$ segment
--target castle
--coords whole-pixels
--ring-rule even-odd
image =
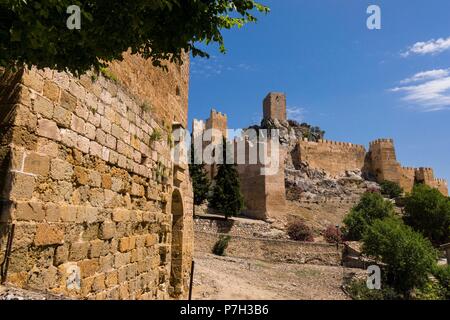
[[[444,195],[448,195],[448,186],[446,180],[434,178],[433,168],[410,168],[404,167],[397,161],[393,139],[379,139],[371,142],[368,151],[363,145],[319,139],[315,141],[310,141],[306,138],[296,138],[280,148],[279,155],[280,170],[274,175],[260,175],[261,164],[237,164],[241,182],[241,189],[245,202],[244,215],[259,219],[269,219],[276,218],[283,214],[286,201],[285,176],[285,165],[289,159],[295,167],[305,163],[309,168],[324,171],[329,177],[337,177],[345,175],[349,171],[361,172],[363,176],[379,183],[386,180],[396,182],[408,193],[412,190],[414,183],[423,183],[437,189]],[[281,93],[269,93],[263,101],[263,122],[267,120],[287,125],[286,96]],[[198,136],[206,129],[216,129],[216,133],[226,134],[227,119],[225,115],[212,110],[209,119],[205,122],[193,119],[193,135]],[[214,171],[207,166],[210,179],[214,178]]]
[[[17,286],[86,299],[162,299],[187,297],[193,249],[192,189],[187,165],[173,162],[171,156],[171,131],[179,127],[186,127],[188,102],[189,56],[185,56],[183,65],[168,64],[168,72],[153,67],[151,62],[138,56],[125,53],[123,62],[112,62],[106,75],[89,73],[78,78],[67,73],[50,70],[23,69],[15,73],[0,71],[0,245],[0,261],[7,261],[2,267],[2,280]]]

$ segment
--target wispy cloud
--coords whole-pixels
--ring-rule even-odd
[[[287,115],[288,119],[294,120],[300,122],[304,121],[304,119],[305,109],[301,107],[297,107],[293,106],[293,107],[288,106],[286,110],[287,110]]]
[[[191,62],[191,71],[192,75],[199,76],[206,78],[209,78],[213,76],[219,76],[227,72],[247,72],[257,70],[252,66],[245,63],[233,64],[229,64],[222,59],[216,56],[211,56],[210,59],[197,59]]]
[[[450,69],[440,69],[436,70],[432,70],[418,73],[409,78],[400,81],[401,86],[390,89],[391,92],[403,93],[402,100],[412,103],[418,106],[420,110],[428,112],[450,109]],[[414,83],[413,85],[404,85]]]
[[[450,73],[450,69],[437,69],[433,70],[421,72],[420,72],[409,78],[405,79],[400,82],[401,84],[405,84],[422,81],[426,80],[437,79],[445,77],[449,75]]]
[[[445,51],[450,50],[450,37],[443,39],[445,38],[434,39],[424,42],[418,42],[411,46],[406,51],[401,54],[404,58],[414,54],[421,55],[433,54],[437,54]]]

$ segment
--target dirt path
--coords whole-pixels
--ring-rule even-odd
[[[210,300],[227,300],[231,299],[244,300],[252,299],[257,300],[275,300],[279,299],[298,300],[338,300],[349,299],[340,288],[342,283],[343,269],[339,267],[311,265],[303,264],[271,263],[254,260],[247,260],[231,257],[218,257],[211,254],[202,254],[195,257],[196,266],[194,280],[193,298],[199,300],[203,299]]]

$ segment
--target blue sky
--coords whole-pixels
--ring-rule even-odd
[[[229,128],[241,128],[260,121],[262,110],[262,100],[269,91],[285,91],[290,116],[320,127],[325,130],[327,139],[368,145],[369,141],[379,138],[394,138],[398,159],[405,166],[430,166],[435,168],[436,176],[450,180],[450,4],[449,0],[397,0],[393,1],[329,0],[263,0],[271,9],[271,13],[261,17],[257,24],[248,25],[243,28],[224,32],[228,53],[222,56],[214,46],[207,49],[212,56],[209,60],[197,58],[191,60],[191,75],[189,105],[189,118],[207,119],[211,107],[228,114]],[[372,4],[379,5],[382,13],[382,30],[370,30],[366,28],[367,7]]]

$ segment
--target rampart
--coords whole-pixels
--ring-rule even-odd
[[[0,261],[5,257],[7,239],[14,224],[15,228],[6,281],[18,286],[88,299],[166,299],[186,296],[193,248],[192,195],[189,175],[186,167],[174,166],[170,156],[169,130],[173,122],[186,123],[189,62],[181,66],[169,65],[169,73],[164,73],[139,57],[126,54],[123,62],[113,63],[105,75],[88,74],[77,78],[66,73],[47,70],[26,69],[14,74],[7,72],[1,76],[0,99],[1,125],[0,129],[1,197],[1,246]]]
[[[305,162],[312,168],[326,171],[330,176],[339,176],[345,174],[346,171],[362,171],[365,165],[365,159],[366,151],[364,146],[350,143],[323,140],[319,140],[318,142],[312,142],[306,139],[298,141],[297,146],[294,152],[296,161]]]

